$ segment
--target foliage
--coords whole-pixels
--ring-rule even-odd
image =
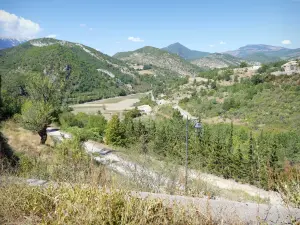
[[[62,128],[76,136],[79,140],[83,141],[88,139],[102,142],[107,122],[103,115],[101,114],[94,115],[90,115],[83,113],[79,113],[75,115],[73,113],[69,112],[63,112],[59,117],[59,121],[62,127]]]
[[[150,65],[145,65],[143,66],[143,70],[150,70],[152,67],[151,63]]]
[[[210,225],[214,224],[208,215],[204,216],[193,209],[187,213],[177,205],[173,204],[171,209],[160,200],[141,199],[124,192],[113,190],[108,191],[102,190],[97,187],[85,187],[78,185],[72,187],[60,185],[52,186],[46,188],[42,187],[34,187],[22,184],[16,185],[5,185],[0,187],[0,222],[4,224],[9,223],[36,224],[40,223],[51,224],[148,224],[201,224]]]
[[[135,106],[148,105],[152,107],[154,107],[156,104],[156,102],[152,101],[151,96],[150,94],[144,97],[141,97],[139,102],[135,103]]]
[[[179,74],[180,76],[193,75],[202,70],[197,66],[183,59],[179,56],[157,48],[147,46],[133,51],[125,52],[121,52],[114,55],[115,58],[130,62],[131,63],[135,63],[145,65],[152,65],[152,67],[158,67],[170,71],[168,72]]]
[[[265,63],[268,63],[276,61],[280,61],[282,59],[279,56],[267,54],[262,52],[257,52],[255,53],[249,54],[243,57],[245,59],[249,61]]]
[[[261,74],[265,73],[269,74],[269,73],[277,71],[281,71],[281,66],[287,62],[288,61],[279,61],[270,63],[264,64],[262,64],[260,68],[259,68],[257,72]]]
[[[136,118],[141,116],[141,112],[139,111],[137,107],[135,107],[135,108],[126,112],[124,116],[125,116],[125,119],[129,118],[132,119]]]
[[[188,78],[187,76],[181,77],[169,71],[161,69],[158,70],[158,75],[154,76],[155,75],[140,76],[141,82],[142,82],[149,85],[149,89],[151,89],[153,93],[154,97],[156,97],[163,93],[168,95],[173,90],[179,87],[177,86],[183,85],[188,83]]]
[[[52,119],[51,115],[54,109],[53,108],[51,104],[38,101],[36,102],[30,101],[26,101],[23,105],[21,111],[21,122],[26,129],[37,132],[39,131],[46,126],[51,122],[53,118]]]
[[[108,123],[107,126],[105,133],[105,139],[106,143],[112,145],[123,146],[126,144],[125,141],[125,133],[124,128],[120,122],[120,121],[117,115],[114,115]]]
[[[231,76],[235,73],[234,72],[232,68],[228,68],[224,69],[212,69],[202,72],[200,72],[198,76],[201,77],[214,80],[224,80],[228,81],[231,80]]]
[[[249,78],[245,78],[238,83],[236,83],[230,86],[220,86],[212,92],[212,97],[208,91],[202,91],[198,94],[194,95],[190,98],[180,102],[180,105],[193,115],[197,115],[201,114],[204,118],[218,117],[227,118],[233,118],[246,122],[244,123],[255,127],[262,126],[266,126],[266,129],[275,128],[281,130],[288,130],[299,129],[300,125],[299,121],[298,112],[300,109],[299,85],[300,77],[299,75],[287,76],[276,76],[264,74],[258,74]],[[212,98],[220,98],[221,101],[213,102]]]
[[[279,190],[283,195],[284,199],[287,204],[292,204],[296,207],[300,208],[300,177],[299,173],[300,169],[298,168],[293,167],[288,164],[286,164],[284,170],[285,168],[285,172],[286,173],[280,174],[281,178],[281,182],[279,184]]]
[[[243,68],[248,67],[248,64],[245,62],[241,62],[240,64],[240,68]]]
[[[72,93],[68,101],[74,102],[111,97],[131,92],[125,84],[137,85],[137,80],[134,76],[134,72],[122,62],[116,59],[112,58],[86,46],[81,46],[74,43],[68,42],[64,44],[57,40],[51,39],[39,39],[40,42],[51,42],[51,44],[43,47],[36,47],[27,42],[14,48],[3,50],[1,52],[1,59],[3,62],[0,67],[3,77],[5,90],[14,89],[17,94],[22,83],[20,74],[26,78],[27,74],[38,73],[42,73],[51,80],[55,80],[62,75],[66,78],[69,89]],[[25,90],[30,83],[25,80],[23,86]],[[110,77],[108,73],[114,74],[115,78]],[[84,50],[85,49],[91,52],[91,54]],[[128,72],[122,72],[122,69]]]

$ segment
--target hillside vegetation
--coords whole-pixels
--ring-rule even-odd
[[[186,61],[177,55],[162,50],[154,47],[147,46],[140,49],[134,51],[126,52],[121,52],[114,55],[113,57],[122,60],[126,62],[135,63],[143,65],[150,64],[160,68],[162,68],[183,76],[193,76],[197,74],[201,69],[195,65],[192,64]]]
[[[210,68],[208,69],[215,68],[220,68],[231,67],[229,66],[235,67],[239,66],[241,62],[246,61],[236,57],[226,54],[214,53],[196,60],[191,61],[191,63],[203,68]]]
[[[187,109],[193,115],[198,115],[205,118],[219,117],[242,121],[250,126],[257,127],[274,128],[282,130],[299,129],[300,126],[298,112],[300,110],[299,99],[299,90],[300,75],[286,76],[287,75],[275,76],[270,73],[281,69],[281,65],[286,62],[281,62],[264,65],[258,69],[257,74],[251,77],[240,77],[228,69],[221,73],[217,70],[212,70],[207,72],[203,72],[199,75],[211,79],[212,79],[208,84],[209,89],[202,89],[201,91],[192,93],[192,98],[181,100],[180,105]],[[223,81],[231,81],[232,85],[227,86],[217,85],[212,80],[218,81],[221,85]]]
[[[135,87],[139,86],[139,79],[135,75],[134,71],[121,61],[110,57],[86,46],[69,42],[46,38],[40,39],[32,40],[16,47],[0,51],[0,58],[1,62],[0,71],[2,75],[3,87],[4,88],[14,92],[19,92],[20,87],[25,90],[25,79],[28,74],[33,72],[42,73],[55,79],[59,74],[65,74],[72,90],[71,101],[78,102],[104,98],[121,95],[125,95],[134,91]]]
[[[4,123],[2,130],[5,136],[1,135],[0,172],[9,176],[26,177],[62,182],[112,187],[114,182],[122,189],[128,188],[151,191],[158,191],[148,183],[140,185],[136,164],[130,164],[133,179],[127,180],[107,168],[111,165],[95,163],[95,154],[101,160],[101,154],[94,152],[87,155],[82,144],[87,140],[94,140],[114,149],[121,150],[123,155],[135,154],[146,161],[148,157],[161,166],[171,165],[173,169],[188,167],[187,172],[196,173],[208,172],[224,178],[250,184],[263,189],[280,192],[286,204],[300,208],[299,193],[300,138],[299,133],[299,93],[300,75],[286,76],[273,76],[269,72],[280,69],[282,62],[264,65],[248,77],[243,74],[235,74],[235,70],[231,68],[202,71],[194,71],[201,79],[192,81],[181,74],[194,66],[175,55],[149,47],[132,52],[118,55],[126,62],[137,63],[130,59],[148,60],[143,66],[143,70],[161,71],[164,75],[152,74],[138,75],[123,62],[115,65],[120,60],[111,61],[90,48],[81,45],[47,39],[45,41],[37,40],[1,52],[4,62],[2,70],[6,72],[3,76],[0,103],[1,116],[5,115],[4,119],[12,119]],[[83,223],[93,222],[105,215],[110,215],[106,222],[116,224],[131,221],[143,224],[142,219],[148,219],[145,223],[176,223],[176,214],[165,214],[166,208],[159,204],[153,208],[148,200],[144,202],[111,192],[99,194],[98,189],[37,189],[11,185],[0,189],[3,209],[0,213],[0,218],[4,223],[21,215],[25,218],[32,216],[39,221],[58,223],[80,218]],[[151,104],[157,114],[145,116],[136,108],[124,113],[124,119],[120,119],[118,115],[113,115],[108,122],[100,112],[92,116],[82,113],[72,114],[68,99],[91,89],[102,93],[122,89],[129,77],[140,84],[133,87],[150,87],[157,98],[162,92],[166,97],[173,94],[183,95],[181,87],[185,87],[189,95],[172,103],[179,109],[177,103],[204,123],[195,133],[195,121],[184,121],[181,112],[172,108],[173,105],[157,106],[149,95],[141,102]],[[186,185],[182,178],[166,169],[164,175],[171,181],[166,190],[172,193],[185,187],[185,194],[198,196],[202,194],[213,197],[215,193],[206,184],[196,186],[196,181],[189,177]],[[47,127],[54,124],[72,134],[72,138],[60,141],[50,140],[47,136]],[[202,218],[182,214],[179,224],[200,224]],[[231,119],[231,124],[203,122],[215,116]],[[99,74],[91,75],[100,65],[107,66],[107,72],[99,79]],[[103,79],[119,86],[93,86],[93,82],[102,82]],[[247,63],[240,63],[241,73],[248,70]],[[15,198],[18,189],[25,191],[20,198]],[[89,211],[98,212],[89,217]],[[179,68],[174,67],[175,63],[181,63]],[[188,158],[185,150],[188,141]],[[157,115],[165,108],[167,112]],[[186,126],[190,130],[186,137]],[[149,218],[150,212],[154,212],[153,216]],[[89,81],[90,75],[95,80]],[[69,214],[65,215],[66,206]],[[203,222],[210,223],[210,219]],[[153,168],[158,165],[149,165]]]

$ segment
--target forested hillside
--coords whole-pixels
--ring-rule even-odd
[[[300,75],[289,76],[285,75],[277,76],[271,75],[271,72],[282,69],[280,68],[284,61],[276,63],[264,65],[257,71],[257,74],[251,77],[239,77],[239,75],[234,75],[233,70],[225,70],[229,73],[221,73],[216,70],[201,73],[200,75],[211,79],[207,84],[213,88],[207,89],[202,89],[201,91],[192,93],[192,97],[188,99],[183,99],[179,104],[194,115],[198,115],[204,118],[214,118],[212,117],[229,118],[252,126],[255,128],[286,130],[299,130],[300,125],[299,120],[300,101],[299,94]],[[224,80],[233,82],[232,85],[222,85]],[[217,81],[218,85],[211,80]]]
[[[62,73],[66,75],[71,84],[72,92],[70,99],[74,102],[105,98],[114,96],[123,95],[134,92],[135,87],[139,85],[139,80],[133,70],[126,66],[122,61],[112,58],[93,49],[82,45],[64,41],[60,41],[53,39],[35,39],[13,48],[0,51],[1,62],[0,71],[2,75],[3,84],[3,88],[11,91],[14,89],[17,93],[24,85],[24,77],[32,72],[37,73],[42,73],[55,79],[55,76]]]

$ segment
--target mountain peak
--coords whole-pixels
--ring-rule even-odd
[[[176,42],[164,48],[161,49],[167,51],[170,53],[176,54],[177,55],[184,59],[188,60],[192,60],[200,58],[205,56],[209,54],[208,52],[204,52],[192,50],[190,49],[178,42]]]
[[[168,46],[166,47],[175,46],[181,47],[188,48],[186,47],[180,43],[178,42],[171,44]]]

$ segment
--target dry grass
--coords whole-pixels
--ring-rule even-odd
[[[7,139],[8,143],[12,149],[15,155],[17,155],[19,159],[17,168],[6,171],[0,171],[0,172],[10,175],[12,170],[12,175],[16,175],[22,177],[49,180],[60,182],[81,183],[95,184],[105,186],[110,185],[112,178],[110,172],[103,166],[96,164],[85,152],[82,148],[79,142],[68,140],[56,146],[54,144],[50,137],[48,136],[47,145],[40,145],[39,136],[29,131],[20,128],[17,124],[12,121],[8,121],[2,125],[4,126],[2,130]]]
[[[164,205],[161,200],[140,199],[123,192],[117,191],[109,191],[101,190],[95,187],[65,186],[43,188],[24,185],[5,185],[0,187],[0,223],[3,224],[94,224],[168,224],[202,224],[209,225],[216,224],[212,221],[210,216],[203,216],[200,212],[193,209],[185,210],[174,204],[171,208]]]
[[[20,127],[18,124],[11,120],[12,121],[7,121],[3,124],[2,131],[12,149],[18,153],[22,153],[26,154],[30,156],[39,156],[51,151],[54,145],[53,141],[49,138],[47,140],[46,145],[40,145],[40,138],[38,134],[31,132]]]

